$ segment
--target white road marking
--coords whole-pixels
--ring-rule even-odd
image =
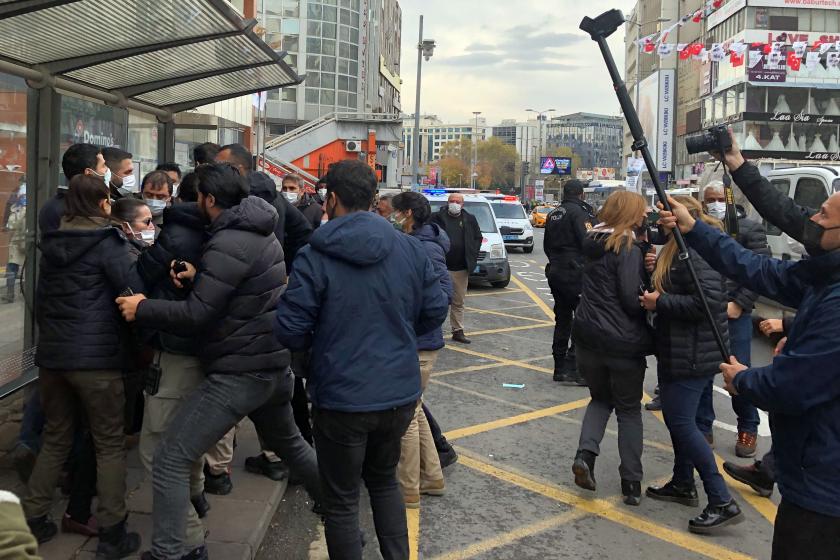
[[[769,425],[769,419],[766,413],[762,410],[758,410],[760,421],[758,432],[758,436],[767,437],[771,436]],[[737,433],[738,431],[737,426],[736,426],[715,420],[714,424],[715,426],[730,432]],[[713,386],[714,391],[725,396],[731,401],[731,395],[724,389],[714,384]]]

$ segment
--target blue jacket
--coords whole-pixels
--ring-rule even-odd
[[[373,213],[357,212],[328,221],[313,234],[308,245],[298,252],[288,287],[278,306],[275,317],[275,334],[283,345],[293,350],[313,349],[307,388],[313,405],[325,409],[347,412],[381,411],[415,402],[420,396],[420,379],[416,336],[427,333],[443,324],[448,308],[447,297],[421,242],[411,236],[397,232],[388,221]]]
[[[445,231],[436,224],[426,224],[413,233],[414,237],[422,242],[427,255],[431,261],[443,289],[450,304],[453,291],[451,279],[446,264],[446,255],[450,248],[450,241]],[[418,337],[417,342],[417,350],[422,351],[432,351],[445,347],[441,326],[431,331]]]
[[[777,479],[783,497],[802,508],[829,516],[840,517],[840,383],[840,346],[837,341],[837,325],[840,318],[840,250],[799,262],[783,261],[762,256],[740,246],[734,239],[699,222],[685,238],[711,266],[750,289],[798,310],[783,351],[769,366],[749,369],[736,376],[734,384],[736,391],[758,407],[772,413]]]

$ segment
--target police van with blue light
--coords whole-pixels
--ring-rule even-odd
[[[502,236],[506,248],[521,248],[526,254],[534,251],[534,232],[533,227],[519,199],[515,196],[495,194],[482,194],[489,200]]]

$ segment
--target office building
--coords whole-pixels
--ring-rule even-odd
[[[538,122],[535,120],[524,122],[518,122],[513,119],[504,120],[498,125],[491,128],[491,135],[498,138],[508,145],[514,146],[519,154],[522,161],[528,161],[530,156],[532,157],[539,141],[539,129]]]
[[[464,138],[471,140],[476,137],[480,140],[488,139],[490,130],[486,124],[486,119],[479,117],[477,129],[475,119],[461,123],[447,124],[434,115],[421,116],[420,125],[420,155],[419,162],[421,166],[440,160],[441,149],[446,143],[460,140]],[[415,123],[414,115],[404,115],[403,120],[403,140],[402,144],[404,168],[410,170],[412,166],[412,146]]]
[[[544,124],[545,145],[548,150],[560,147],[568,147],[581,158],[580,169],[592,169],[596,167],[605,167],[619,170],[622,166],[622,151],[623,117],[586,113],[575,113],[553,118]]]

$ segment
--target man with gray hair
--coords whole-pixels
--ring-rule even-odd
[[[727,310],[729,325],[731,352],[743,365],[749,365],[751,361],[752,311],[758,295],[738,283],[727,279],[726,283],[729,299]],[[736,395],[732,397],[732,407],[737,416],[737,429],[736,456],[745,458],[754,457],[756,453],[759,418],[757,409],[744,398]],[[760,223],[747,218],[745,210],[737,205],[738,231],[734,238],[744,247],[762,255],[771,256],[764,228]],[[719,181],[712,181],[702,190],[702,200],[706,213],[722,221],[726,214],[726,201],[723,182]],[[712,383],[710,383],[701,399],[697,415],[698,428],[704,433],[709,441],[713,443],[712,426],[715,419]]]
[[[281,189],[284,197],[301,212],[312,227],[313,231],[320,226],[323,215],[323,207],[315,198],[313,188],[309,193],[302,177],[296,174],[289,174],[283,177]]]

